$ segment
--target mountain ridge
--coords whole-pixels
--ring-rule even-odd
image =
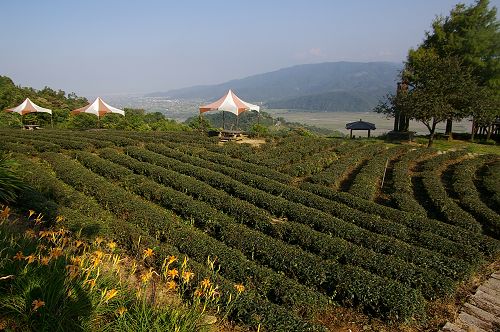
[[[265,73],[258,74],[213,85],[202,85],[149,94],[146,96],[153,97],[166,97],[178,99],[195,99],[209,102],[220,98],[228,89],[232,89],[243,99],[253,103],[259,103],[269,108],[287,108],[292,109],[315,110],[318,106],[327,107],[320,111],[365,111],[375,106],[376,102],[386,94],[394,91],[398,73],[403,64],[388,62],[342,62],[327,62],[315,64],[305,64],[288,67]],[[312,99],[321,97],[321,101]],[[307,101],[316,101],[311,103]]]

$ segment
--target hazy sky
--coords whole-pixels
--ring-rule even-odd
[[[298,64],[334,61],[385,61],[402,62],[409,48],[421,42],[436,15],[447,15],[458,0],[231,0],[138,1],[57,0],[41,1],[0,1],[1,24],[0,33],[0,75],[10,76],[16,84],[38,88],[46,86],[88,96],[161,91],[193,85],[219,83]],[[491,4],[499,8],[500,0],[491,0]],[[461,1],[469,4],[474,1]]]

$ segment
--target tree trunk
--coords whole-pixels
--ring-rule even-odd
[[[430,129],[430,132],[429,139],[427,147],[429,148],[432,147],[434,139],[435,131],[435,130],[437,123],[433,121],[432,126]]]
[[[471,138],[471,142],[474,142],[476,130],[476,123],[474,119],[473,119],[472,123]]]
[[[486,141],[490,140],[492,132],[493,127],[494,126],[490,124],[490,125],[487,126],[487,132]]]
[[[406,117],[404,113],[400,113],[399,118],[398,131],[401,132],[407,131],[406,126]]]
[[[446,125],[445,134],[446,135],[448,136],[448,140],[452,140],[452,127],[453,123],[451,119],[447,119],[446,121]]]
[[[394,119],[394,126],[393,130],[397,132],[398,130],[399,132],[399,120],[400,112],[398,111],[396,111]]]

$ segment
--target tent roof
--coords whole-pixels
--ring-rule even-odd
[[[362,121],[361,119],[358,121],[346,124],[346,129],[357,130],[375,130],[376,128],[374,124],[373,123]]]
[[[238,115],[248,110],[254,110],[258,112],[260,111],[260,107],[256,105],[248,103],[242,100],[231,91],[233,90],[229,90],[225,96],[214,102],[208,105],[200,106],[200,113],[219,110],[220,111],[227,111]]]
[[[111,106],[106,103],[99,97],[94,101],[94,102],[86,106],[71,111],[72,114],[87,113],[93,114],[99,116],[97,117],[101,117],[108,113],[116,113],[121,115],[125,115],[124,111]]]
[[[8,112],[18,113],[22,115],[34,112],[41,112],[48,113],[52,114],[52,110],[45,108],[39,106],[34,103],[28,98],[26,98],[25,101],[16,107],[5,110]]]

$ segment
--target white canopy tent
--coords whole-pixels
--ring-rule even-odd
[[[256,105],[243,101],[230,90],[225,94],[225,96],[214,102],[210,104],[199,107],[200,114],[210,111],[223,111],[223,128],[224,126],[224,111],[230,112],[236,115],[238,120],[238,116],[245,111],[252,110],[260,112],[260,107]]]
[[[96,115],[99,119],[103,116],[108,113],[114,113],[119,114],[124,116],[125,112],[122,110],[111,106],[106,103],[99,97],[94,101],[94,102],[88,105],[81,108],[76,109],[70,112],[73,114],[87,113]]]
[[[52,110],[45,108],[39,106],[34,103],[28,98],[26,98],[25,101],[16,107],[12,108],[6,110],[6,112],[17,113],[21,115],[21,120],[23,115],[31,113],[38,113],[38,112],[51,114],[51,125],[52,123]]]

